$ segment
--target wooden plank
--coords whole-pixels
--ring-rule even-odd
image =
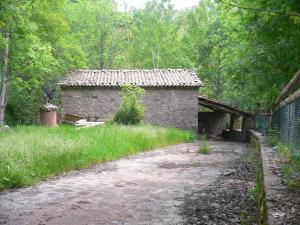
[[[287,104],[291,103],[292,102],[296,99],[300,97],[300,87],[299,89],[283,101],[278,105],[278,107],[282,107],[286,105]]]
[[[68,122],[73,122],[74,123],[79,120],[84,119],[84,117],[82,116],[71,114],[66,114],[65,116],[65,120]]]
[[[217,109],[223,111],[228,112],[228,113],[240,116],[253,117],[253,116],[251,113],[245,112],[239,109],[218,101],[216,100],[211,99],[201,96],[199,96],[198,100],[199,104],[204,106]]]
[[[282,90],[274,105],[274,107],[278,106],[285,97],[286,95],[290,94],[293,89],[296,85],[300,83],[300,68],[296,73],[292,79]]]

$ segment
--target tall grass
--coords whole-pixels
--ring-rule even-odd
[[[280,142],[276,148],[277,152],[277,155],[280,160],[282,164],[281,171],[283,175],[283,177],[287,185],[290,189],[300,190],[300,155],[298,154],[292,154],[292,150],[291,147]]]
[[[199,153],[204,154],[209,154],[209,149],[210,151],[209,147],[208,143],[207,143],[205,135],[204,134],[200,136],[200,142],[199,151],[198,149]]]
[[[78,129],[68,126],[63,126],[55,128],[35,127],[26,127],[22,126],[14,128],[9,131],[0,133],[0,190],[24,186],[33,184],[48,176],[57,174],[74,169],[82,168],[97,162],[101,162],[120,158],[135,153],[168,145],[191,141],[194,135],[190,132],[151,126],[117,126],[109,125],[107,126],[84,129]]]

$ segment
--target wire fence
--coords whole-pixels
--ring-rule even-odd
[[[272,115],[262,114],[258,114],[256,117],[256,129],[260,131],[262,134],[266,135],[271,130],[278,131],[279,137],[280,142],[288,145],[291,149],[293,154],[300,154],[300,96],[292,101],[284,105],[279,107]]]
[[[264,135],[266,135],[271,128],[271,126],[270,119],[271,119],[270,115],[266,114],[257,114],[255,118],[255,126],[257,127],[254,127]]]

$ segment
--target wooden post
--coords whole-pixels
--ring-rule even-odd
[[[6,32],[4,33],[2,33],[3,38],[6,39],[7,43],[6,42],[5,48],[3,54],[3,70],[1,79],[1,83],[0,102],[0,127],[3,127],[4,125],[5,110],[7,102],[7,92],[8,74],[8,65],[9,51],[10,37],[10,33]]]

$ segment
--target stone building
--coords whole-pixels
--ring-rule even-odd
[[[59,82],[61,89],[61,99],[62,115],[64,119],[69,115],[75,115],[85,117],[96,118],[102,120],[108,120],[112,118],[114,114],[119,110],[121,85],[126,83],[138,86],[145,89],[145,94],[142,98],[142,103],[145,109],[144,121],[143,122],[162,126],[173,127],[184,129],[191,129],[197,132],[198,122],[198,91],[202,84],[194,71],[183,69],[166,69],[164,70],[81,70],[72,72]]]

